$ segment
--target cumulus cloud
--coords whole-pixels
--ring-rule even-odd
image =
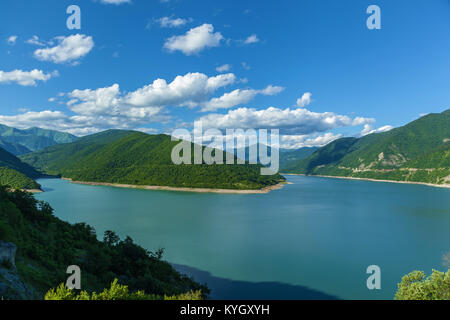
[[[247,103],[253,99],[259,94],[264,95],[275,95],[279,93],[284,90],[284,88],[270,85],[264,89],[260,90],[248,89],[237,89],[231,92],[225,94],[220,97],[212,99],[206,103],[203,107],[201,111],[205,112],[218,110],[219,109],[225,109],[230,108]]]
[[[169,105],[176,106],[185,106],[194,107],[207,100],[208,96],[218,89],[234,83],[236,79],[235,75],[231,73],[227,74],[223,74],[213,77],[209,77],[201,73],[189,73],[183,76],[177,76],[171,83],[167,83],[165,79],[156,79],[153,83],[128,94],[125,98],[126,103],[132,104],[138,106],[144,106],[148,105],[157,106],[165,106]]]
[[[7,38],[7,43],[10,45],[15,45],[15,44],[17,40],[18,36],[14,35],[11,35],[11,36]]]
[[[87,55],[91,51],[94,46],[94,42],[91,36],[87,36],[82,34],[77,34],[66,37],[61,36],[55,39],[60,43],[56,46],[39,49],[34,52],[35,59],[36,58],[43,61],[49,61],[60,64],[61,63],[71,62],[76,64],[78,60]]]
[[[305,147],[321,147],[326,145],[333,141],[342,137],[342,134],[335,134],[328,132],[320,136],[316,134],[310,135],[282,135],[280,138],[280,147],[286,149],[297,149]]]
[[[181,51],[186,55],[190,55],[197,54],[206,48],[211,47],[218,47],[223,37],[220,32],[214,32],[214,27],[210,24],[203,24],[203,25],[190,29],[186,34],[178,36],[173,36],[167,39],[163,47],[172,52],[177,51]]]
[[[126,3],[131,3],[131,0],[100,0],[101,3],[106,4],[113,4],[118,5]]]
[[[16,83],[22,86],[33,86],[37,85],[37,81],[41,81],[45,82],[51,78],[59,75],[57,71],[55,71],[52,73],[44,73],[43,71],[36,69],[29,71],[18,70],[14,70],[9,72],[5,72],[0,70],[0,83]]]
[[[231,69],[231,65],[227,64],[224,64],[224,65],[217,67],[216,70],[218,72],[227,72]]]
[[[233,128],[255,128],[280,129],[280,132],[287,134],[308,134],[326,131],[341,127],[350,126],[357,126],[364,122],[371,123],[375,121],[375,119],[358,117],[353,119],[347,116],[335,114],[331,112],[326,112],[322,113],[312,112],[306,109],[283,109],[271,107],[270,108],[259,110],[251,108],[242,108],[231,110],[226,114],[211,114],[203,116],[198,120],[202,121],[205,128],[216,128],[220,129]]]
[[[244,40],[244,44],[251,44],[259,42],[260,40],[256,34],[254,34],[248,37]]]
[[[361,132],[361,136],[363,136],[374,133],[386,132],[392,130],[393,128],[393,126],[388,125],[375,129],[372,128],[374,127],[370,124],[365,124],[363,129]]]
[[[311,99],[312,95],[310,92],[307,92],[303,94],[302,97],[297,100],[297,107],[301,107],[300,108],[307,106],[311,103]]]
[[[175,18],[169,17],[166,16],[159,19],[157,21],[162,28],[174,28],[182,26],[186,24],[190,21],[192,21],[192,19]]]

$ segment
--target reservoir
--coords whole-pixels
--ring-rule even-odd
[[[138,244],[149,250],[165,249],[164,259],[173,264],[177,269],[194,277],[197,281],[208,284],[212,291],[211,298],[226,299],[392,299],[402,276],[414,270],[422,270],[429,274],[434,269],[446,272],[442,256],[450,251],[450,189],[417,185],[297,176],[286,176],[290,184],[267,194],[219,194],[140,190],[100,186],[79,185],[56,179],[38,179],[45,191],[35,197],[47,201],[54,208],[56,217],[71,223],[86,222],[95,228],[100,240],[105,230],[113,230],[123,238],[128,235]],[[381,268],[381,290],[369,290],[366,285],[367,267],[375,264]]]

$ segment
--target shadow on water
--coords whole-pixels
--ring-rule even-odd
[[[182,265],[172,264],[173,267],[179,272],[187,275],[191,277],[196,281],[200,283],[206,283],[211,291],[210,298],[218,300],[336,300],[340,298],[316,290],[301,286],[287,284],[275,282],[253,282],[239,281],[216,277],[211,275],[211,273],[187,266]]]

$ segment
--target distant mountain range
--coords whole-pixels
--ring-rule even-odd
[[[371,134],[360,138],[344,138],[336,140],[321,148],[305,159],[291,163],[283,169],[283,173],[294,173],[312,175],[322,175],[364,178],[385,180],[419,182],[435,184],[450,184],[450,109],[439,114],[429,114],[404,126],[392,130],[388,132]]]
[[[57,131],[38,128],[33,128],[22,130],[3,125],[0,124],[0,146],[14,155],[22,155],[33,151],[37,151],[53,145],[72,142],[76,141],[78,138],[72,134]]]
[[[43,175],[29,165],[24,163],[15,156],[21,155],[42,149],[56,144],[72,142],[77,140],[78,138],[70,134],[56,131],[37,128],[33,128],[22,130],[0,124],[0,185],[6,185],[13,188],[22,189],[39,189],[40,185],[33,180]]]
[[[183,165],[174,165],[171,159],[172,148],[180,142],[171,141],[171,137],[166,135],[150,135],[140,132],[113,130],[107,131],[81,138],[74,142],[52,146],[40,151],[27,154],[20,157],[23,161],[47,174],[58,175],[78,181],[139,185],[197,188],[255,190],[274,185],[285,180],[281,175],[264,176],[260,174],[261,165]],[[215,152],[224,152],[219,150]]]

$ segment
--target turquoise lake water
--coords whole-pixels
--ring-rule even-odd
[[[450,251],[450,189],[413,185],[310,177],[288,176],[290,183],[282,189],[259,195],[236,195],[204,194],[126,189],[110,187],[79,185],[56,179],[42,179],[38,181],[46,192],[35,196],[39,199],[48,201],[55,210],[55,216],[72,223],[85,222],[95,227],[100,238],[105,230],[114,230],[122,237],[129,235],[139,244],[150,250],[165,248],[165,259],[175,265],[180,271],[193,275],[199,282],[207,282],[212,291],[211,297],[221,299],[392,299],[401,276],[417,269],[430,273],[432,269],[446,270],[441,256]],[[381,269],[381,290],[368,290],[366,268],[371,265],[378,265]]]

